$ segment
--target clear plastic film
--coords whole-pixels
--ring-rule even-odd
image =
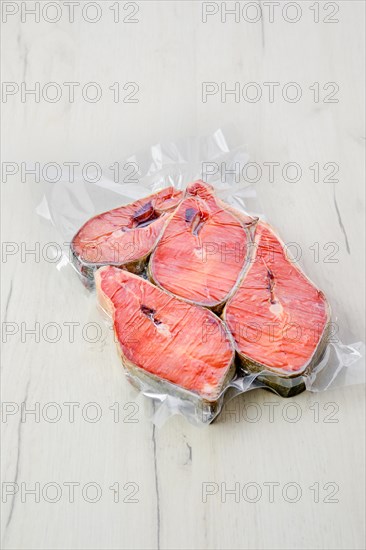
[[[266,219],[254,185],[238,183],[234,167],[245,165],[250,157],[241,146],[232,147],[222,131],[218,130],[213,135],[156,145],[127,159],[121,164],[128,173],[119,182],[101,176],[92,183],[77,175],[71,180],[45,184],[45,193],[37,209],[38,214],[53,224],[63,244],[62,256],[57,266],[59,270],[71,263],[86,287],[93,288],[95,272],[105,264],[133,272],[127,277],[144,299],[151,290],[158,307],[142,304],[142,297],[135,309],[128,307],[132,325],[139,318],[144,331],[136,337],[144,337],[144,347],[131,345],[129,350],[124,341],[125,318],[120,316],[119,326],[116,319],[122,303],[132,304],[133,300],[121,295],[112,308],[106,306],[105,294],[98,288],[99,303],[114,317],[114,327],[124,369],[128,379],[139,391],[155,402],[153,422],[160,425],[173,415],[181,414],[194,424],[203,425],[212,422],[221,411],[223,404],[237,395],[263,387],[287,398],[301,391],[319,392],[330,388],[365,383],[364,344],[360,342],[346,345],[325,335],[304,369],[288,373],[266,368],[259,359],[251,362],[244,359],[230,331],[225,338],[236,352],[232,364],[224,358],[222,375],[211,379],[214,389],[207,383],[195,391],[195,381],[190,381],[189,360],[184,362],[185,377],[180,380],[179,349],[187,356],[192,338],[192,360],[204,378],[198,363],[206,353],[211,361],[220,360],[220,352],[209,353],[210,340],[203,350],[197,343],[200,331],[191,326],[186,328],[188,336],[170,340],[175,352],[166,348],[162,352],[175,363],[170,365],[174,374],[169,379],[159,353],[160,336],[170,326],[158,316],[160,302],[166,293],[173,298],[172,317],[176,308],[178,321],[182,324],[187,316],[194,319],[204,307],[203,317],[214,318],[227,329],[225,313],[228,301],[235,296],[247,267],[247,259],[241,259],[242,270],[231,264],[225,277],[220,272],[220,265],[206,263],[207,271],[216,274],[212,280],[207,276],[189,281],[189,275],[197,250],[192,249],[192,240],[199,238],[202,225],[207,223],[205,231],[210,235],[205,252],[221,239],[225,245],[225,230],[232,233],[231,241],[249,240],[253,237],[252,224]],[[212,186],[212,196],[200,196],[201,190],[194,189],[187,197],[186,187],[198,180],[203,180]],[[146,360],[150,343],[155,343],[156,364],[147,371],[137,366]],[[183,243],[188,243],[183,266],[173,257],[167,270],[163,265]],[[91,233],[94,240],[86,255],[84,246]],[[113,247],[109,238],[99,239],[101,233],[114,235]],[[270,290],[272,273],[267,264]],[[221,216],[219,225],[215,220],[216,211]],[[325,287],[324,292],[331,305],[332,301]],[[182,279],[174,280],[173,272],[179,274]],[[239,217],[244,231],[239,229]],[[223,288],[230,277],[228,288]],[[221,172],[225,165],[225,178]]]

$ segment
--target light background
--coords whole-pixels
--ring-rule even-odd
[[[263,22],[221,22],[220,13],[202,22],[202,2],[139,1],[138,24],[113,23],[112,2],[102,2],[102,19],[93,25],[83,20],[77,10],[74,23],[67,23],[67,11],[58,23],[34,22],[29,16],[23,24],[18,13],[2,24],[2,81],[9,82],[99,82],[104,92],[100,102],[91,105],[77,97],[75,103],[21,102],[19,93],[2,103],[3,162],[94,161],[106,166],[154,143],[185,136],[207,134],[228,123],[235,123],[254,162],[298,162],[304,171],[301,181],[295,184],[278,179],[270,184],[264,175],[257,187],[269,218],[286,241],[301,243],[305,270],[332,299],[342,340],[347,343],[364,339],[364,32],[365,3],[351,0],[339,2],[338,23],[324,24],[324,5],[320,5],[320,22],[315,24],[310,2],[301,2],[302,20],[291,25],[279,13],[271,24],[265,6]],[[285,420],[282,414],[287,403],[262,390],[246,395],[227,406],[241,416],[238,422],[227,417],[202,431],[175,417],[160,429],[152,428],[150,402],[139,399],[138,423],[114,422],[110,405],[119,401],[123,418],[130,411],[121,409],[126,403],[136,401],[136,394],[122,377],[112,338],[102,343],[68,342],[65,333],[58,343],[36,342],[31,337],[22,343],[20,331],[3,346],[3,401],[34,403],[98,402],[104,412],[100,422],[88,423],[78,413],[73,424],[64,417],[55,424],[14,415],[3,423],[3,481],[33,483],[97,482],[103,489],[101,501],[91,505],[76,492],[75,503],[68,503],[66,490],[58,503],[11,498],[3,505],[2,530],[4,548],[112,549],[123,548],[323,548],[364,548],[364,395],[362,387],[351,387],[320,394],[303,394],[292,399],[302,414],[297,424]],[[50,262],[21,261],[20,252],[3,263],[2,310],[5,321],[26,324],[72,321],[82,324],[97,317],[93,304],[72,273],[58,272]],[[48,242],[50,235],[33,210],[41,188],[30,178],[22,183],[19,174],[2,183],[2,240],[29,245]],[[285,102],[278,94],[273,104],[264,97],[256,103],[220,99],[219,93],[202,103],[201,82],[256,83],[274,82],[299,82],[304,94],[298,103]],[[233,484],[258,483],[264,493],[257,503],[236,502],[232,494],[222,503],[221,491],[202,503],[202,482]],[[114,103],[108,87],[116,81],[139,83],[138,104]],[[339,103],[315,103],[309,87],[314,83],[337,82]],[[139,503],[114,503],[111,484],[139,483]],[[339,164],[338,183],[314,182],[310,168],[315,162]],[[280,494],[284,484],[295,481],[303,492],[298,503],[287,503]],[[245,420],[245,405],[258,403],[262,416],[258,423]],[[324,503],[327,481],[339,485],[338,503]],[[269,502],[264,482],[277,482],[281,485],[274,503]],[[337,243],[337,263],[325,262],[325,244]],[[319,242],[321,260],[316,264],[310,247]],[[316,504],[310,486],[320,483],[320,502]],[[268,405],[275,402],[275,422],[269,420]],[[337,422],[326,421],[333,409]],[[320,422],[313,421],[318,409]]]

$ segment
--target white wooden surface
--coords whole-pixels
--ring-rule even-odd
[[[20,330],[3,345],[2,400],[43,410],[38,422],[29,414],[22,423],[20,411],[2,420],[3,442],[2,480],[19,485],[19,493],[7,498],[3,490],[2,541],[4,549],[234,548],[239,549],[330,548],[355,549],[364,547],[364,389],[358,385],[321,394],[303,394],[286,402],[260,390],[237,399],[227,407],[241,417],[227,416],[207,429],[198,429],[175,417],[159,430],[150,423],[151,403],[140,399],[123,378],[109,330],[95,345],[80,338],[83,324],[99,318],[92,301],[71,271],[58,272],[52,264],[16,254],[3,261],[2,307],[3,321],[17,323]],[[180,136],[205,134],[233,121],[244,136],[253,162],[297,162],[303,169],[303,179],[294,185],[279,178],[272,184],[264,176],[257,186],[269,217],[286,241],[301,243],[304,267],[331,298],[339,320],[341,340],[348,342],[364,339],[364,60],[364,1],[339,1],[338,24],[315,23],[308,2],[300,2],[304,14],[298,23],[290,24],[280,16],[271,24],[265,11],[263,22],[221,22],[219,14],[202,23],[200,2],[139,2],[138,24],[114,24],[108,2],[102,2],[103,18],[93,25],[77,16],[71,25],[64,17],[57,23],[21,21],[18,13],[2,25],[2,79],[9,82],[99,82],[105,90],[116,81],[139,83],[139,104],[114,103],[107,90],[105,100],[90,105],[84,101],[49,103],[21,102],[18,94],[3,104],[3,162],[94,161],[106,165],[153,143]],[[2,240],[31,245],[49,242],[51,233],[33,211],[41,189],[31,178],[22,183],[18,174],[2,184]],[[218,94],[202,103],[201,84],[210,81],[233,83],[299,82],[304,92],[302,101],[220,101]],[[22,335],[20,323],[29,328],[37,321],[41,328],[52,321],[64,328],[57,343]],[[310,87],[314,83],[338,82],[338,103],[314,103]],[[340,166],[338,183],[314,182],[309,166],[335,161]],[[81,410],[89,402],[97,402],[103,417],[93,424],[82,417]],[[82,488],[92,481],[103,491],[99,502],[91,503],[82,497]],[[337,263],[325,263],[323,246],[332,241],[338,245]],[[58,502],[48,502],[56,493],[41,493],[52,481],[63,490]],[[43,407],[52,401],[58,404],[63,414],[58,422],[47,421],[56,411]],[[247,497],[224,496],[221,487],[234,488],[236,482]],[[291,502],[293,486],[285,500],[286,483],[296,483],[301,492],[298,502]],[[69,422],[66,402],[79,402],[74,422]],[[41,491],[39,502],[23,492],[39,482]],[[64,322],[80,322],[71,343]],[[218,491],[203,502],[202,492],[205,481]],[[74,503],[69,502],[67,482],[77,482]],[[126,483],[139,484],[135,503],[123,502],[135,487]],[[112,403],[120,403],[120,422],[113,422]],[[310,247],[319,242],[321,260],[316,264]],[[339,486],[335,503],[325,502],[334,485]],[[267,482],[278,483],[271,503]],[[109,486],[120,483],[119,503]],[[313,485],[320,484],[319,502],[315,503]],[[256,503],[252,501],[257,486],[263,493]],[[269,418],[269,403],[274,403],[274,420]],[[248,421],[259,411],[261,418],[256,422]],[[299,413],[298,423],[285,419]],[[92,487],[86,497],[94,498]]]

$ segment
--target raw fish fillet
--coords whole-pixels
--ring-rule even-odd
[[[108,265],[123,266],[127,269],[137,273],[141,272],[145,266],[147,258],[152,251],[162,233],[171,213],[179,203],[183,196],[182,192],[176,190],[172,187],[168,187],[150,196],[132,203],[100,214],[87,221],[80,229],[73,239],[71,245],[73,263],[80,275],[87,278],[86,282],[92,283],[94,270],[99,266]]]
[[[233,292],[242,275],[246,260],[249,229],[257,220],[244,215],[239,219],[232,208],[226,206],[220,199],[216,198],[212,187],[201,180],[187,186],[185,198],[179,205],[170,219],[158,244],[150,259],[149,266],[149,277],[157,285],[175,295],[183,298],[192,303],[198,304],[219,311]]]
[[[287,256],[284,246],[269,225],[259,221],[256,228],[252,258],[237,291],[227,303],[223,313],[223,318],[234,338],[237,351],[244,369],[248,371],[270,371],[269,381],[283,386],[282,390],[285,394],[289,391],[297,392],[291,388],[297,383],[289,384],[283,380],[308,373],[322,354],[326,345],[330,314],[330,309],[325,297],[291,260]],[[299,384],[304,382],[298,378]]]
[[[234,373],[234,350],[231,338],[222,320],[207,309],[196,306],[174,297],[158,288],[146,280],[128,272],[111,266],[100,268],[95,275],[99,304],[113,319],[117,345],[122,356],[124,364],[134,380],[147,381],[149,385],[163,390],[167,383],[172,385],[168,392],[178,393],[188,390],[204,401],[214,403]]]

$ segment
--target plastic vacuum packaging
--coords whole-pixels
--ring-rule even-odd
[[[240,185],[217,172],[208,179],[204,169],[206,165],[245,163],[248,157],[241,147],[230,148],[222,132],[218,130],[213,136],[156,146],[127,160],[139,166],[139,184],[122,184],[105,179],[92,184],[84,182],[58,182],[49,186],[37,210],[39,214],[51,221],[67,244],[58,268],[70,262],[87,288],[92,288],[94,277],[99,304],[112,320],[118,348],[127,378],[141,392],[156,403],[153,421],[158,425],[174,414],[182,414],[192,423],[202,425],[210,423],[217,417],[226,401],[239,394],[262,387],[287,398],[303,391],[322,391],[330,387],[364,382],[362,360],[365,346],[360,342],[347,346],[330,338],[331,313],[328,301],[291,258],[275,231],[264,220],[264,214],[253,187]]]

